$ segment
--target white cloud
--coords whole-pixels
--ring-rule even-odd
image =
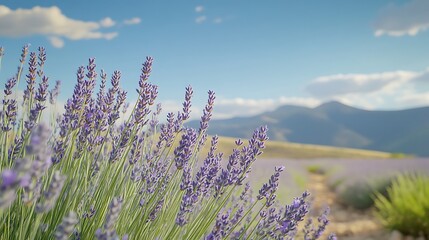
[[[342,95],[356,93],[368,93],[382,91],[391,91],[400,86],[404,83],[420,75],[422,73],[407,71],[395,71],[393,72],[387,72],[368,74],[339,74],[319,77],[312,81],[306,88],[308,92],[317,97],[326,97],[338,95]]]
[[[420,93],[410,92],[408,91],[398,97],[397,101],[400,105],[402,107],[409,107],[424,106],[428,106],[429,104],[429,92]]]
[[[398,109],[414,107],[418,106],[429,105],[429,91],[425,90],[429,88],[429,68],[422,71],[396,71],[379,73],[365,74],[341,74],[319,77],[315,79],[307,86],[306,90],[310,92],[314,96],[321,101],[336,100],[348,105],[370,109]]]
[[[53,36],[52,37],[48,37],[49,40],[52,45],[57,48],[62,48],[64,46],[64,42],[61,38]]]
[[[101,32],[100,28],[109,24],[107,18],[104,19],[102,23],[87,21],[83,21],[70,18],[64,15],[59,8],[55,6],[49,7],[44,7],[36,6],[30,9],[20,9],[13,10],[3,5],[0,5],[0,36],[7,37],[23,37],[35,35],[42,35],[47,37],[56,47],[64,45],[63,38],[66,38],[71,40],[92,39],[104,39],[109,40],[114,38],[119,34],[116,32]]]
[[[111,17],[107,17],[103,19],[100,22],[100,24],[101,26],[106,28],[114,26],[117,23],[110,18]]]
[[[195,7],[195,12],[200,13],[204,11],[204,7],[200,5]]]
[[[127,25],[131,25],[138,24],[141,22],[141,19],[137,17],[135,17],[133,18],[124,20],[124,21],[123,23]]]
[[[219,97],[221,98],[216,99],[214,108],[213,119],[223,119],[241,116],[253,116],[265,112],[274,110],[279,107],[283,105],[297,105],[309,107],[314,107],[320,104],[321,102],[314,98],[286,97],[282,97],[275,99],[268,98],[266,99],[256,99],[234,98],[231,99]],[[195,111],[195,113],[191,116],[195,117],[199,117],[200,111]]]
[[[389,5],[382,10],[375,24],[375,35],[378,36],[386,35],[393,36],[401,36],[405,35],[414,36],[423,31],[429,29],[429,0],[412,0],[407,2],[400,6],[392,4]]]
[[[198,16],[195,20],[196,23],[199,24],[200,24],[207,20],[206,16]]]

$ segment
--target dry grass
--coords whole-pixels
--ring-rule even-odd
[[[305,144],[290,143],[286,142],[274,141],[269,140],[266,145],[262,158],[301,159],[326,158],[346,158],[367,159],[372,158],[383,159],[392,158],[392,154],[390,153],[375,151],[346,148],[342,148],[325,146]],[[225,137],[219,137],[219,142],[218,146],[219,152],[223,152],[227,157],[235,146],[234,142],[235,138]],[[204,154],[208,151],[209,145],[207,143],[202,153]]]

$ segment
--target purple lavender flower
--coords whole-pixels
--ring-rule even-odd
[[[335,234],[333,233],[329,234],[329,235],[327,239],[330,240],[337,240],[337,238]]]
[[[204,132],[205,132],[208,127],[208,122],[211,120],[214,103],[215,97],[216,99],[215,94],[213,91],[209,91],[208,94],[208,100],[207,104],[203,110],[203,115],[201,118],[199,132],[200,134]]]
[[[26,56],[28,55],[28,49],[30,45],[28,44],[27,44],[23,46],[21,56],[20,61],[22,64],[25,63]]]
[[[82,216],[82,218],[91,218],[95,215],[96,211],[95,206],[93,205],[91,205],[89,211],[84,213]]]
[[[55,104],[56,100],[57,99],[60,92],[60,89],[61,81],[57,80],[54,87],[50,92],[49,90],[49,101],[51,104]]]
[[[45,102],[48,94],[48,85],[49,87],[48,80],[49,80],[48,77],[44,76],[43,75],[41,83],[39,85],[38,90],[35,95],[35,99],[40,102],[42,103]]]
[[[210,234],[205,238],[206,240],[219,239],[226,236],[228,229],[229,231],[230,223],[229,221],[230,211],[226,211],[226,212],[222,214],[220,212],[217,218],[214,226]]]
[[[304,236],[304,240],[311,240],[312,235],[314,232],[315,231],[314,227],[313,220],[310,216],[307,220],[306,224],[305,224],[303,229],[302,229]]]
[[[24,193],[22,196],[24,202],[29,203],[33,201],[38,198],[40,193],[41,183],[40,179],[49,167],[50,167],[51,161],[50,153],[47,147],[47,141],[50,134],[49,129],[42,124],[39,124],[34,130],[30,137],[30,141],[26,148],[27,155],[33,155],[34,159],[31,163],[27,158],[22,159],[20,162],[25,164],[15,163],[18,164],[17,169],[22,168],[17,172],[25,172],[27,176],[23,179],[21,179],[21,184],[24,189]],[[27,163],[31,164],[29,168]]]
[[[120,108],[125,101],[127,93],[128,92],[119,90],[118,94],[117,95],[116,102],[111,112],[109,113],[108,118],[108,123],[109,125],[113,125],[119,117],[120,113]]]
[[[157,147],[159,150],[162,146],[162,143],[165,142],[165,146],[166,148],[171,147],[174,137],[173,133],[174,129],[174,118],[175,118],[173,113],[168,113],[167,116],[167,123],[162,125],[161,126],[160,128],[161,130],[158,145],[157,143]]]
[[[196,142],[197,138],[197,137],[196,133],[194,129],[187,129],[183,134],[178,147],[176,147],[174,151],[175,159],[174,157],[175,164],[177,169],[183,169],[188,163],[193,153],[193,148]]]
[[[160,200],[159,200],[156,205],[154,209],[150,212],[149,217],[149,219],[147,220],[153,221],[155,220],[159,212],[162,208],[164,204],[164,198]]]
[[[38,60],[39,70],[37,72],[38,76],[41,77],[42,77],[44,73],[43,70],[44,64],[46,60],[46,55],[45,48],[43,47],[39,47],[38,50],[39,51],[38,58],[39,62]]]
[[[134,116],[134,120],[135,124],[142,126],[146,124],[148,120],[144,121],[143,121],[150,112],[149,106],[155,103],[154,102],[154,101],[157,96],[157,86],[146,82],[144,84],[144,88],[139,89],[138,92],[140,96],[138,101],[137,104],[137,108],[135,109]]]
[[[11,78],[6,82],[5,87],[4,94],[8,96],[12,94],[12,90],[14,86],[15,86],[17,81],[16,77],[13,77]]]
[[[23,137],[19,135],[16,135],[14,139],[14,142],[10,147],[8,151],[8,160],[12,162],[16,160],[18,156],[21,152],[21,150],[23,146]]]
[[[141,157],[142,155],[142,151],[141,147],[145,138],[141,137],[136,136],[135,135],[134,140],[132,140],[132,147],[130,151],[129,158],[129,164],[132,165],[136,164]]]
[[[180,188],[182,191],[187,189],[191,186],[191,168],[189,166],[185,166],[183,170],[182,179],[180,186]]]
[[[2,173],[2,183],[1,188],[4,189],[9,187],[16,183],[18,176],[16,172],[12,170],[8,169],[4,169]]]
[[[308,213],[309,209],[309,205],[306,201],[306,199],[309,195],[309,193],[308,192],[304,192],[301,197],[297,198],[293,200],[292,204],[286,206],[284,213],[282,218],[278,220],[278,225],[279,225],[276,230],[278,232],[279,236],[284,236],[290,233],[291,232],[295,231],[299,222],[303,221],[305,215]]]
[[[37,212],[46,212],[52,209],[54,206],[60,194],[63,187],[65,181],[65,177],[60,175],[60,174],[57,170],[54,174],[52,179],[48,188],[44,193],[44,198],[43,202],[37,204],[36,209]]]
[[[276,192],[278,188],[278,183],[280,174],[284,169],[283,165],[279,167],[275,167],[275,171],[273,175],[270,178],[268,183],[263,184],[262,188],[259,190],[259,194],[257,197],[258,200],[265,198],[266,200],[265,206],[269,207],[274,203],[275,197],[275,192]]]
[[[330,211],[329,207],[324,210],[324,211],[318,218],[319,225],[317,229],[316,228],[313,237],[313,239],[317,239],[321,237],[321,236],[325,230],[329,222],[328,218],[329,212]]]
[[[34,107],[30,110],[30,114],[28,118],[29,119],[24,122],[24,127],[26,128],[27,132],[31,132],[35,125],[37,124],[39,116],[41,113],[45,108],[43,105],[37,102]]]
[[[84,94],[86,99],[88,100],[91,99],[92,93],[95,86],[95,80],[97,76],[97,74],[95,70],[96,66],[95,62],[95,58],[90,58],[87,67],[87,72],[86,76],[87,78],[84,82],[83,94]]]
[[[99,239],[116,239],[117,235],[116,230],[115,232],[114,225],[115,225],[120,213],[122,206],[122,199],[118,197],[114,197],[111,202],[109,207],[109,211],[106,216],[105,223],[103,226],[103,231],[102,229],[98,229],[96,233],[96,238]]]
[[[25,187],[29,185],[30,174],[28,174],[30,167],[31,162],[26,159],[21,159],[20,161],[16,161],[13,169],[6,169],[1,173],[2,177],[2,183],[0,186],[0,209],[9,207],[13,202],[16,198],[17,187]]]
[[[15,99],[4,99],[3,102],[5,110],[5,111],[2,116],[6,119],[3,120],[3,124],[2,129],[4,131],[9,131],[13,128],[10,127],[10,125],[15,125],[16,121],[17,111],[17,103]]]
[[[249,142],[248,146],[245,146],[242,148],[240,160],[241,171],[240,175],[242,176],[237,180],[240,182],[245,181],[243,180],[247,177],[247,173],[249,173],[251,169],[251,165],[262,152],[261,149],[265,148],[265,142],[268,138],[267,136],[267,132],[268,128],[265,126],[261,126],[261,127],[255,130]]]
[[[26,80],[27,84],[26,88],[24,91],[24,103],[32,97],[34,90],[35,81],[36,77],[37,65],[37,59],[35,51],[30,53],[29,68],[29,72],[26,76]]]
[[[189,87],[186,87],[185,100],[183,104],[182,120],[185,121],[190,118],[190,109],[192,105],[191,104],[191,100],[193,93],[192,87],[191,86],[187,86]]]
[[[140,89],[142,89],[144,88],[144,84],[148,79],[151,73],[152,69],[153,58],[149,56],[145,58],[147,59],[146,60],[143,64],[141,71],[140,79],[139,83]]]
[[[131,132],[132,128],[131,123],[127,123],[127,124],[124,128],[121,134],[121,136],[115,136],[113,142],[113,148],[111,152],[110,151],[109,161],[112,163],[116,162],[121,156],[125,147],[128,145],[131,136]]]
[[[60,225],[58,225],[58,226],[55,233],[55,238],[58,240],[64,240],[69,239],[70,236],[73,232],[77,223],[79,222],[78,219],[77,214],[74,212],[70,212],[66,217],[65,215]]]

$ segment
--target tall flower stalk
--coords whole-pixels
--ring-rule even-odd
[[[308,212],[307,192],[282,209],[276,198],[280,175],[284,167],[277,167],[268,182],[260,190],[257,196],[253,199],[247,179],[252,169],[252,165],[261,155],[268,139],[266,126],[258,127],[246,144],[241,140],[236,140],[236,147],[230,156],[225,156],[217,150],[218,136],[211,136],[209,152],[204,157],[200,151],[208,138],[207,131],[214,110],[215,93],[210,90],[198,130],[187,127],[186,121],[190,118],[193,90],[191,86],[186,87],[183,108],[176,114],[168,112],[166,121],[158,120],[162,107],[156,103],[159,88],[148,80],[152,71],[153,59],[149,56],[143,65],[137,92],[138,98],[128,117],[124,116],[124,108],[129,105],[126,92],[120,87],[121,71],[114,71],[108,84],[108,74],[103,71],[98,74],[95,58],[89,59],[88,65],[79,67],[76,74],[76,84],[72,96],[64,103],[64,113],[60,116],[43,118],[45,108],[53,106],[59,93],[59,81],[49,90],[49,79],[45,74],[46,53],[44,48],[39,48],[37,54],[31,51],[22,108],[18,112],[17,103],[10,97],[23,71],[22,65],[29,51],[28,46],[23,49],[20,69],[17,76],[9,79],[5,84],[3,106],[1,112],[1,124],[0,238],[9,239],[230,239],[289,239],[295,236],[298,225]],[[328,221],[325,213],[318,228],[311,235],[315,240],[321,236]],[[43,119],[55,120],[44,124]],[[51,105],[45,104],[49,97]]]

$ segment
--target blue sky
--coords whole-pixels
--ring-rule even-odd
[[[114,70],[122,70],[122,85],[129,93],[129,100],[134,102],[141,65],[147,55],[154,56],[153,74],[149,80],[159,86],[158,102],[162,103],[165,111],[178,111],[187,85],[194,87],[194,117],[200,113],[205,102],[207,90],[214,90],[217,95],[214,117],[222,118],[240,115],[250,115],[273,109],[283,104],[294,104],[314,106],[329,100],[338,100],[350,105],[371,109],[398,109],[429,105],[429,14],[429,0],[387,0],[371,1],[331,0],[321,1],[257,0],[143,1],[49,1],[3,0],[0,4],[0,45],[6,49],[0,74],[0,81],[4,82],[15,73],[22,45],[30,43],[32,51],[36,51],[38,46],[45,46],[48,54],[45,72],[52,80],[62,80],[62,100],[70,95],[76,78],[75,73],[78,67],[86,64],[88,58],[95,56],[98,70],[102,68],[111,74]]]

